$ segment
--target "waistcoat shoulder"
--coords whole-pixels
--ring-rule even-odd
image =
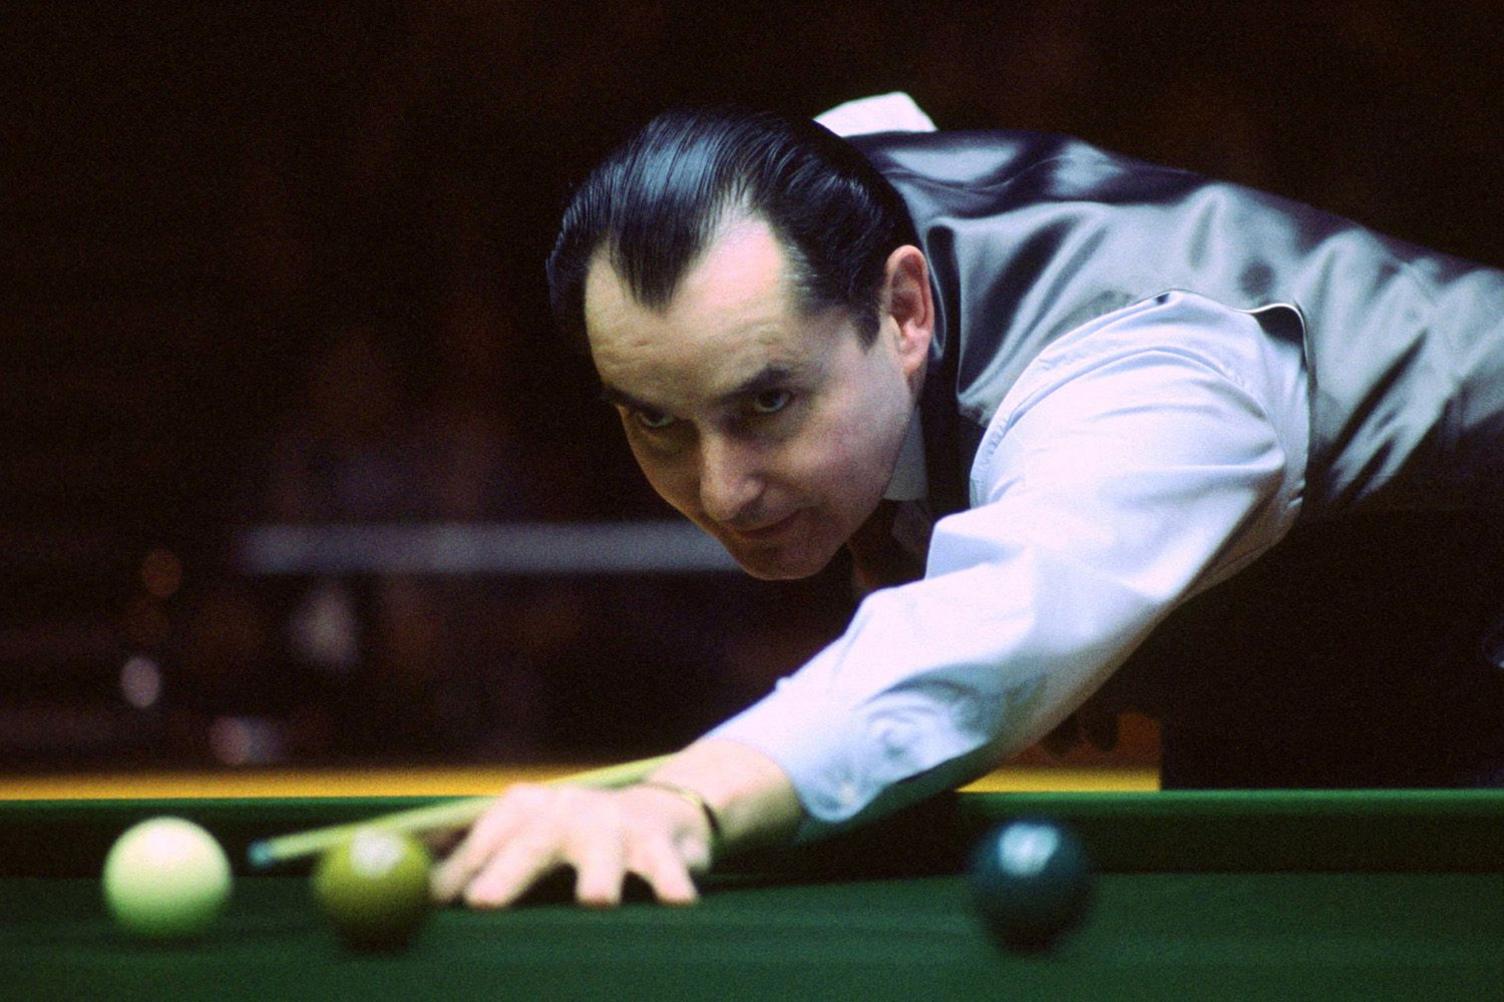
[[[1312,390],[1312,430],[1305,513],[1313,518],[1381,496],[1467,492],[1482,473],[1504,472],[1499,416],[1504,402],[1504,274],[1379,235],[1343,218],[1262,192],[1105,152],[1069,137],[1021,132],[880,134],[854,140],[904,198],[930,263],[938,313],[924,417],[940,424],[928,445],[936,462],[960,462],[963,477],[975,442],[1009,388],[1033,358],[1054,339],[1105,313],[1174,289],[1195,292],[1235,309],[1260,310],[1269,336],[1301,340]],[[1465,390],[1490,387],[1494,407],[1468,412]],[[1457,455],[1472,456],[1458,472]]]

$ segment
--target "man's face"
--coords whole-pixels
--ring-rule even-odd
[[[729,223],[685,277],[668,307],[660,312],[638,304],[602,253],[593,262],[585,286],[585,317],[592,356],[608,397],[618,408],[631,450],[652,486],[665,500],[720,542],[749,573],[762,578],[800,578],[818,572],[877,505],[889,480],[911,416],[928,346],[928,326],[919,334],[885,308],[876,342],[864,347],[851,318],[838,309],[810,316],[800,313],[787,285],[785,252],[769,227],[757,218]],[[920,255],[918,271],[926,307],[929,293]]]

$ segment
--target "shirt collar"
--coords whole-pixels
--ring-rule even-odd
[[[928,493],[928,483],[925,460],[925,450],[920,415],[917,407],[911,417],[892,477],[884,494],[884,499],[896,501],[911,501],[924,499]]]

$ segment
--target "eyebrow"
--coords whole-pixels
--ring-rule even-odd
[[[795,367],[777,364],[769,364],[731,390],[717,398],[716,405],[723,407],[740,400],[782,387],[795,379],[798,373]],[[608,383],[602,383],[600,396],[604,401],[634,410],[659,413],[667,413],[665,408],[645,401]]]
[[[654,412],[660,412],[661,409],[611,385],[602,383],[600,398],[608,403],[625,407],[632,410]]]
[[[797,371],[791,366],[770,364],[765,366],[758,372],[718,399],[717,404],[724,405],[782,387],[794,380]]]

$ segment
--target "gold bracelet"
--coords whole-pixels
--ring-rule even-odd
[[[696,807],[706,819],[712,841],[719,841],[721,837],[721,826],[715,813],[703,795],[693,790],[673,783],[653,780],[644,780],[635,785],[640,787],[660,790],[675,795]]]

